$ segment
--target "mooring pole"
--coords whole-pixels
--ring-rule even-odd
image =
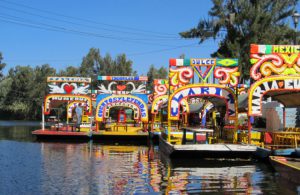
[[[248,116],[248,144],[251,144],[251,132],[252,126],[251,121],[252,123],[251,119],[252,121],[252,116]]]
[[[286,110],[284,106],[283,108],[283,129],[285,129],[286,125]]]
[[[42,130],[45,130],[45,121],[44,108],[44,104],[42,104]]]
[[[168,141],[170,144],[171,138],[171,121],[172,120],[168,119],[168,129],[167,127],[168,131],[167,129],[168,135]]]

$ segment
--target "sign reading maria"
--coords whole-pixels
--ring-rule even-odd
[[[300,51],[300,45],[260,45],[252,44],[250,52],[250,60],[252,67],[250,70],[250,76],[256,81],[251,87],[249,91],[249,109],[248,113],[250,116],[261,115],[261,104],[263,96],[272,91],[287,92],[291,92],[300,91],[300,59],[299,55]]]

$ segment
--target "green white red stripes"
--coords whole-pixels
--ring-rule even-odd
[[[191,59],[173,59],[175,58],[169,60],[169,66],[189,66],[191,65],[190,60]]]
[[[263,45],[251,44],[250,47],[250,53],[254,53],[267,54],[271,54],[272,52],[272,45]]]

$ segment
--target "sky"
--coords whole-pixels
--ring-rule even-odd
[[[49,1],[45,0],[0,0],[0,22],[1,28],[0,47],[3,57],[3,62],[7,64],[4,70],[5,75],[10,68],[19,65],[28,65],[35,66],[47,63],[58,70],[63,69],[70,65],[80,66],[82,59],[92,47],[99,48],[102,56],[108,53],[114,58],[120,54],[125,53],[128,59],[133,60],[133,69],[138,71],[138,74],[146,74],[151,64],[158,68],[162,66],[167,67],[170,58],[178,58],[181,54],[185,54],[186,58],[195,57],[209,57],[212,52],[216,50],[219,41],[210,40],[199,46],[197,39],[189,40],[180,38],[178,33],[196,26],[199,20],[208,17],[208,11],[212,6],[211,0],[191,0],[187,1],[171,0],[93,0],[86,1],[56,0]]]
[[[114,58],[120,54],[125,53],[128,59],[133,60],[133,69],[138,71],[138,74],[146,74],[151,64],[158,68],[162,66],[167,67],[170,58],[178,58],[182,53],[187,58],[207,58],[217,49],[220,39],[209,40],[200,45],[198,39],[181,39],[178,32],[185,31],[197,26],[200,19],[208,18],[208,12],[212,6],[211,0],[190,0],[186,1],[178,0],[93,0],[86,1],[56,0],[0,0],[0,23],[1,27],[0,50],[4,58],[3,62],[7,64],[4,73],[6,74],[9,69],[17,65],[28,65],[35,66],[47,63],[58,70],[63,69],[70,65],[79,67],[83,58],[92,47],[99,48],[102,56],[109,54]]]

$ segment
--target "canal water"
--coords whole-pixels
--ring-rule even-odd
[[[204,193],[213,194],[297,194],[297,185],[286,182],[274,171],[268,163],[252,161],[248,162],[226,161],[208,161],[200,160],[188,161],[184,159],[178,161],[172,161],[160,153],[158,146],[135,146],[131,145],[121,146],[117,144],[109,145],[96,144],[92,142],[78,143],[48,142],[37,142],[30,132],[38,127],[40,123],[32,122],[0,121],[0,194],[28,194],[32,195],[53,194],[129,194],[200,194]]]

